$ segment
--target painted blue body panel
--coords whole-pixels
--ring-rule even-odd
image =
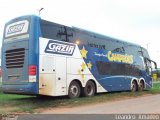
[[[26,19],[28,19],[31,21],[29,26],[29,30],[28,35],[29,33],[29,38],[27,39],[13,40],[10,42],[6,42],[8,43],[3,42],[2,51],[2,73],[3,71],[2,78],[2,91],[9,93],[13,93],[32,94],[38,94],[39,92],[39,86],[38,82],[39,78],[39,69],[38,71],[39,65],[39,22],[38,22],[40,18],[36,16],[21,16],[23,17],[16,18],[8,22],[7,24],[10,24],[18,20],[18,21]],[[5,55],[5,51],[14,49],[18,49],[20,48],[24,48],[25,50],[25,58],[23,68],[21,68],[7,69],[5,65],[6,65]],[[29,83],[28,66],[31,65],[35,65],[37,66],[36,82],[32,83]],[[17,75],[15,74],[20,74],[20,77],[16,78],[14,79],[16,80],[11,79],[13,80],[8,79],[8,75]]]
[[[146,83],[145,83],[146,88],[151,88],[152,86],[152,78],[148,75],[143,67],[143,63],[142,59],[138,56],[133,56],[133,63],[129,65],[134,66],[139,66],[139,71],[141,74],[141,76],[136,76],[118,75],[100,75],[97,69],[96,62],[96,61],[111,62],[113,63],[126,64],[122,62],[113,61],[109,61],[108,56],[108,50],[99,49],[91,47],[87,47],[89,46],[82,44],[84,45],[79,45],[79,48],[80,50],[84,48],[83,47],[87,50],[87,55],[85,59],[84,57],[84,60],[86,64],[90,62],[91,62],[92,66],[92,68],[90,70],[93,75],[100,84],[101,85],[108,91],[116,91],[131,90],[131,83],[134,78],[138,79],[143,78],[144,78]],[[121,53],[113,52],[119,54],[124,55],[126,54]]]
[[[113,91],[122,91],[125,90],[123,91],[130,90],[131,89],[130,85],[131,81],[131,78],[132,77],[128,78],[125,76],[113,76],[111,77],[106,77],[99,79],[98,80],[98,81],[106,90],[110,92]]]
[[[9,83],[8,82],[11,84],[16,84],[14,83],[21,84],[23,83],[21,82],[27,82],[28,80],[28,74],[26,73],[26,69],[28,69],[28,60],[26,57],[24,61],[23,69],[19,68],[13,69],[8,69],[5,67],[6,63],[5,56],[5,52],[3,52],[3,51],[7,51],[8,50],[13,49],[13,45],[14,47],[14,49],[20,48],[24,47],[22,48],[25,48],[25,56],[28,56],[28,40],[21,40],[23,41],[11,42],[13,43],[3,44],[3,45],[2,53],[3,53],[2,57],[2,61],[3,65],[2,63],[3,80],[4,84],[5,82]],[[21,76],[14,80],[10,80],[8,79],[8,75],[17,75],[15,74],[20,74]]]
[[[2,86],[3,92],[8,93],[14,93],[23,94],[34,95],[38,94],[37,83],[29,83],[20,85],[16,84],[13,85],[9,84],[8,85],[6,84]]]

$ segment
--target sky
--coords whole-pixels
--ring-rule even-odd
[[[10,20],[16,17],[24,15],[31,15],[29,14],[39,15],[39,9],[44,8],[40,14],[41,18],[44,19],[72,27],[72,26],[85,29],[91,31],[99,33],[105,35],[130,42],[138,44],[148,49],[151,59],[157,62],[159,68],[160,66],[160,0],[0,0],[0,37],[2,41],[3,30],[5,23]]]

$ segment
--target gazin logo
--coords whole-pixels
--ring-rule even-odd
[[[21,32],[23,30],[24,24],[25,23],[21,23],[21,24],[14,25],[9,27],[7,34],[13,34],[11,33]]]
[[[50,40],[47,45],[45,51],[46,53],[59,54],[66,55],[70,55],[70,57],[73,53],[75,48],[75,45],[67,43],[57,42],[59,41],[54,41]]]

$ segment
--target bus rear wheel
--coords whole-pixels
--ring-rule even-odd
[[[131,90],[132,92],[136,92],[138,90],[138,86],[136,81],[134,80],[131,85]]]
[[[83,90],[83,96],[88,97],[94,96],[96,91],[96,89],[95,85],[92,81],[88,81],[86,85]]]
[[[71,82],[71,83],[69,87],[68,93],[68,97],[72,99],[73,98],[78,98],[80,96],[81,90],[79,83],[75,81]]]
[[[137,90],[142,91],[144,90],[144,82],[141,80],[139,84],[139,89]]]

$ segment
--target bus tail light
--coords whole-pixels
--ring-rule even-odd
[[[37,69],[36,65],[30,65],[28,68],[29,82],[36,82],[36,69]]]
[[[28,71],[29,75],[36,75],[36,65],[30,65],[28,69],[30,70]]]

